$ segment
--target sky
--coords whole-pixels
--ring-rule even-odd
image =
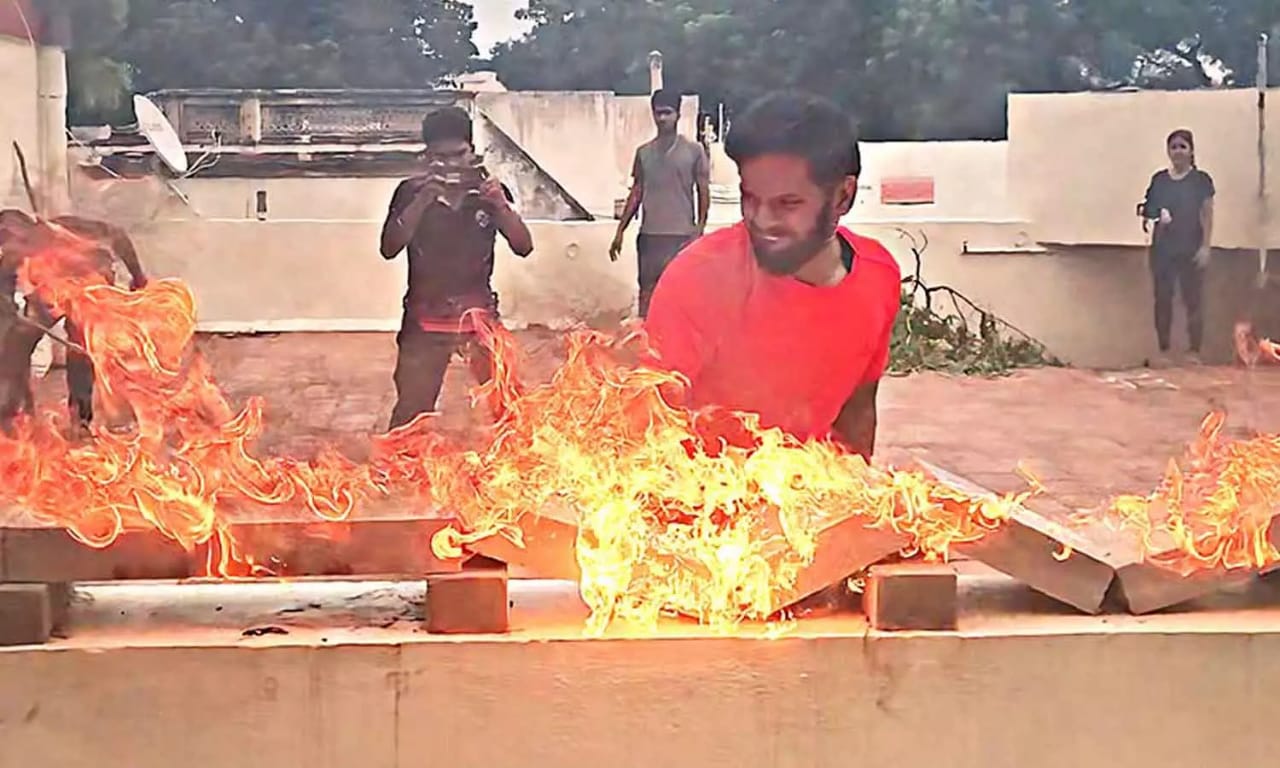
[[[521,34],[527,29],[527,25],[515,19],[514,14],[516,10],[527,6],[527,0],[472,0],[473,14],[478,26],[473,40],[481,55],[487,56],[490,50],[495,44],[508,40]]]

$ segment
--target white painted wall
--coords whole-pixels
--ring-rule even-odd
[[[0,35],[0,129],[0,206],[29,208],[12,145],[15,141],[22,147],[33,182],[52,208],[58,211],[65,206],[67,158],[65,134],[66,122],[65,116],[66,96],[65,59],[61,49],[52,47],[35,48],[27,40]]]
[[[1134,211],[1153,173],[1168,165],[1164,139],[1175,128],[1189,128],[1195,133],[1198,164],[1215,178],[1218,193],[1214,245],[1226,248],[1257,248],[1265,238],[1268,247],[1280,247],[1280,88],[1270,91],[1268,101],[1267,162],[1270,212],[1264,239],[1260,234],[1260,220],[1257,91],[1250,89],[1196,91],[1014,95],[1009,100],[1010,170],[1012,192],[1041,240],[1071,244],[1118,244],[1141,246],[1147,242]]]

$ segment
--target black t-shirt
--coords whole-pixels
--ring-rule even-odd
[[[466,199],[458,210],[434,203],[424,212],[417,228],[408,245],[408,288],[404,301],[405,308],[422,319],[443,319],[459,317],[469,309],[496,310],[496,298],[491,287],[497,226],[489,209],[475,199]],[[416,180],[410,179],[398,185],[390,205],[390,216],[398,216],[412,201],[418,187]],[[515,202],[510,191],[504,184],[503,190],[508,202]]]
[[[1153,245],[1160,250],[1196,251],[1202,244],[1204,234],[1201,219],[1201,212],[1205,201],[1215,197],[1214,183],[1210,175],[1198,169],[1192,169],[1185,177],[1175,180],[1167,169],[1153,175],[1147,191],[1144,207],[1145,217],[1158,222],[1161,209],[1168,209],[1173,221],[1167,225],[1156,224]]]

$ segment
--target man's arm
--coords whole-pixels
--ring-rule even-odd
[[[832,427],[834,435],[841,440],[853,451],[861,455],[869,461],[874,453],[877,423],[877,412],[876,401],[879,379],[859,386],[843,407]]]
[[[136,290],[147,285],[147,278],[133,242],[125,230],[115,225],[91,219],[68,215],[56,218],[52,221],[76,235],[94,240],[107,250],[113,260],[118,260],[124,265],[130,276],[130,287]]]
[[[393,259],[409,244],[426,210],[436,199],[440,192],[438,185],[428,184],[412,178],[399,184],[393,196],[381,234],[380,251],[384,259]]]
[[[617,261],[622,249],[625,232],[637,214],[643,201],[643,169],[640,157],[640,151],[637,150],[633,164],[633,182],[624,207],[610,251],[610,257],[612,261]]]
[[[697,144],[697,158],[695,168],[695,180],[697,196],[697,231],[700,236],[705,232],[709,216],[710,202],[710,173],[708,156],[702,146]]]

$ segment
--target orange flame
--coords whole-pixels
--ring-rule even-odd
[[[1162,486],[1148,497],[1124,496],[1113,501],[1110,512],[1122,525],[1140,534],[1149,560],[1174,568],[1184,575],[1207,570],[1265,569],[1280,562],[1280,554],[1270,540],[1271,523],[1280,503],[1280,435],[1262,435],[1246,440],[1231,441],[1222,436],[1226,415],[1214,412],[1204,420],[1197,440],[1191,445],[1182,464],[1171,462]]]
[[[975,541],[1001,524],[1021,497],[978,501],[918,473],[878,469],[831,443],[799,442],[777,430],[763,429],[755,416],[716,410],[690,411],[677,405],[686,383],[676,374],[623,362],[643,340],[580,331],[569,339],[568,360],[547,384],[529,389],[519,383],[516,344],[507,332],[472,317],[479,338],[493,356],[495,377],[473,395],[488,402],[498,419],[484,447],[463,451],[433,432],[428,417],[374,440],[371,462],[358,465],[330,451],[311,461],[255,457],[251,447],[262,432],[262,403],[253,399],[238,414],[230,407],[192,343],[195,330],[194,298],[186,284],[164,279],[132,293],[108,285],[94,261],[92,244],[45,223],[55,237],[23,267],[23,282],[58,312],[81,324],[100,388],[132,409],[138,426],[129,435],[98,431],[90,445],[72,446],[46,421],[24,421],[14,437],[0,438],[0,495],[93,546],[106,547],[124,530],[153,527],[189,549],[208,545],[214,573],[261,572],[238,554],[227,523],[226,511],[245,505],[294,506],[326,520],[342,520],[371,495],[421,494],[456,517],[457,525],[432,542],[438,553],[460,558],[468,545],[495,535],[521,543],[523,517],[562,508],[578,521],[577,555],[583,597],[593,613],[590,628],[599,631],[614,619],[649,626],[661,615],[678,612],[727,630],[746,619],[766,619],[815,554],[817,534],[837,516],[860,515],[866,526],[903,533],[912,552],[943,559],[956,543]]]

